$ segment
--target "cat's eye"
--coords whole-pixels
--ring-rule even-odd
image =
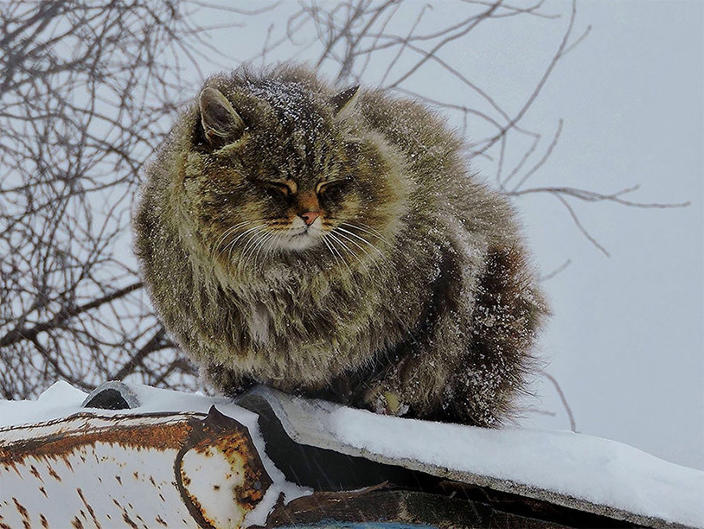
[[[263,182],[263,185],[266,190],[271,192],[276,195],[286,197],[288,197],[290,193],[290,189],[287,185],[283,183],[273,182]]]
[[[320,195],[328,193],[328,194],[334,191],[339,191],[346,184],[350,181],[349,177],[319,183],[316,187],[316,192]]]

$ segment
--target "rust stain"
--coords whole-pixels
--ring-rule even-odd
[[[76,517],[74,517],[73,521],[72,519],[72,524],[75,529],[84,529],[84,527],[81,521]]]
[[[85,498],[81,489],[77,488],[77,492],[81,500],[87,509],[97,529],[102,529],[101,525],[95,514],[95,512],[91,505],[87,502]]]
[[[48,496],[44,487],[42,486],[40,486],[39,489],[42,494],[46,497],[48,498]]]
[[[174,423],[121,425],[121,421],[144,417],[131,415],[133,416],[100,417],[101,421],[111,421],[116,424],[109,427],[83,428],[49,435],[15,442],[0,447],[0,463],[7,469],[23,462],[27,457],[55,459],[60,457],[72,471],[71,462],[66,458],[71,454],[98,442],[114,444],[139,450],[148,448],[158,450],[179,449],[191,433],[191,422],[188,416]],[[78,414],[63,420],[72,422],[84,417],[89,420],[96,417],[88,414]],[[61,423],[62,421],[52,421],[34,426],[39,427]],[[164,417],[164,414],[156,414],[155,418]]]
[[[115,478],[117,482],[121,485],[122,485],[122,481],[120,476],[118,475],[116,475]]]
[[[43,482],[43,480],[37,469],[34,465],[31,465],[30,468],[30,473],[38,479]]]
[[[71,472],[73,472],[73,468],[68,458],[67,454],[63,454],[62,457],[63,460],[65,464]]]
[[[19,502],[16,498],[13,497],[12,499],[14,503],[17,510],[23,519],[29,519],[29,514],[27,509],[21,504]]]
[[[49,529],[49,525],[47,520],[46,517],[42,514],[40,514],[40,520],[41,524],[44,529]]]
[[[157,515],[155,519],[156,522],[165,527],[167,527],[167,523],[160,517],[162,516]]]
[[[60,482],[62,481],[60,476],[55,472],[51,466],[49,466],[48,470],[50,475],[55,479]]]
[[[12,462],[8,465],[10,466],[5,466],[5,469],[8,470],[11,468],[19,477],[23,477],[22,476],[17,466],[14,462]]]
[[[14,503],[17,510],[22,518],[22,522],[24,529],[31,529],[31,525],[29,519],[29,515],[28,511],[17,499],[13,497],[12,499]]]
[[[126,511],[123,511],[123,519],[128,525],[134,529],[139,529],[138,525],[129,517]]]

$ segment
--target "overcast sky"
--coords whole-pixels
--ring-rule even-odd
[[[535,251],[544,270],[568,257],[574,264],[547,283],[555,315],[542,343],[544,352],[551,360],[550,372],[562,382],[581,431],[624,441],[675,462],[704,469],[704,391],[702,201],[703,151],[703,4],[699,2],[587,2],[580,4],[580,20],[593,26],[592,34],[559,67],[533,113],[535,120],[564,116],[566,128],[556,152],[539,176],[547,183],[561,177],[573,185],[606,192],[641,183],[641,190],[634,196],[645,202],[692,202],[688,208],[664,210],[623,208],[609,203],[579,207],[584,223],[612,254],[608,259],[581,241],[557,203],[546,198],[520,203]],[[540,386],[546,402],[556,408],[555,397],[544,384]]]
[[[568,185],[608,193],[638,184],[642,187],[632,198],[644,202],[692,202],[684,209],[635,209],[612,204],[574,204],[583,224],[612,255],[608,258],[586,241],[559,202],[547,194],[517,201],[535,259],[545,274],[569,259],[572,265],[545,283],[555,313],[540,345],[540,354],[550,362],[547,370],[559,380],[573,410],[579,431],[625,442],[671,461],[704,469],[704,375],[702,251],[703,41],[703,4],[699,2],[611,1],[579,2],[576,34],[592,25],[590,35],[559,64],[526,119],[526,125],[550,133],[562,117],[565,123],[560,142],[548,162],[534,177],[533,185]],[[464,70],[500,103],[510,109],[520,105],[559,42],[566,17],[557,22],[540,19],[510,19],[478,31],[482,46],[459,45],[442,50],[445,57],[462,64]],[[296,4],[285,0],[275,12],[248,22],[247,27],[211,34],[218,47],[236,62],[256,54],[271,21],[281,22]],[[544,378],[534,386],[542,401],[530,403],[551,411],[556,415],[528,415],[522,425],[552,428],[570,427],[555,390]],[[420,90],[441,90],[445,96],[464,102],[468,91],[441,73],[414,76],[410,81]],[[435,20],[453,20],[458,3],[431,2]],[[409,28],[418,11],[399,12],[398,20]],[[566,12],[567,2],[546,3],[546,10]],[[488,175],[492,164],[477,159],[473,165]],[[272,60],[287,57],[291,50],[283,48],[271,55]],[[380,75],[372,63],[368,75],[372,85]],[[298,57],[315,57],[317,52],[311,48]],[[422,4],[408,0],[401,9]],[[214,22],[201,12],[204,24]],[[217,69],[204,67],[206,76]]]

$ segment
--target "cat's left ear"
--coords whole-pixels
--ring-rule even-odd
[[[334,113],[337,118],[345,118],[354,108],[358,99],[359,85],[357,85],[346,89],[333,96],[330,100],[330,102],[333,107]]]
[[[225,96],[217,89],[210,87],[206,87],[201,93],[199,97],[199,107],[202,127],[205,136],[209,143],[214,146],[221,146],[235,140],[241,135],[245,125],[242,119]]]

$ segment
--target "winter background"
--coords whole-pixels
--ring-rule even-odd
[[[540,353],[549,363],[545,371],[557,380],[573,414],[575,430],[624,442],[672,462],[704,470],[704,316],[702,191],[704,130],[703,96],[704,4],[697,2],[578,2],[574,36],[587,36],[558,63],[522,122],[528,128],[544,131],[542,153],[562,119],[560,138],[546,161],[531,178],[531,186],[570,186],[608,194],[636,185],[641,187],[628,198],[644,203],[691,203],[685,208],[632,208],[610,202],[571,202],[580,222],[610,256],[586,239],[560,201],[548,193],[527,194],[515,198],[535,260],[544,275],[559,271],[544,282],[554,314],[540,342]],[[569,17],[569,2],[546,2],[541,11],[562,14],[560,19],[528,17],[505,18],[499,25],[478,27],[472,37],[477,49],[462,41],[443,47],[438,56],[449,58],[504,107],[514,112],[524,103],[559,44]],[[210,30],[206,40],[222,54],[215,59],[184,63],[192,88],[185,98],[195,95],[203,77],[257,57],[272,22],[283,24],[299,4],[283,0],[271,11],[248,17],[244,25]],[[557,388],[548,377],[538,377],[532,387],[539,398],[525,402],[528,411],[519,425],[555,429],[570,429],[570,421]],[[441,93],[444,101],[455,100],[460,104],[470,98],[467,88],[438,69],[427,68],[409,79],[406,85],[423,94]],[[454,18],[461,3],[406,1],[394,20],[399,28],[409,28],[422,7],[428,5],[425,30]],[[195,24],[207,26],[222,24],[223,12],[204,7],[191,13]],[[373,85],[383,76],[389,61],[371,62],[361,81]],[[471,163],[490,183],[497,173],[496,162],[478,156]],[[299,46],[295,60],[313,61],[321,52],[312,44]],[[291,49],[278,46],[267,55],[267,63],[290,58]],[[128,233],[115,248],[128,256]],[[335,65],[323,64],[320,71],[333,77]],[[315,43],[315,34],[302,34],[299,41]],[[461,129],[466,123],[450,115],[451,123]],[[474,135],[472,119],[466,124],[469,138]]]

